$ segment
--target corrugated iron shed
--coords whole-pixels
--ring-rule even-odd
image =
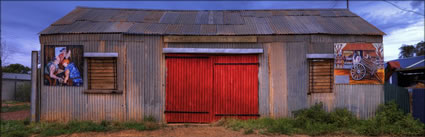
[[[31,76],[30,74],[26,74],[10,73],[2,73],[3,80],[4,79],[9,79],[24,80],[31,80]]]
[[[130,9],[98,8],[78,7],[41,32],[42,35],[47,34],[64,34],[87,33],[112,33],[135,34],[158,35],[263,35],[286,34],[339,34],[362,35],[384,35],[386,34],[357,15],[345,9],[310,9],[288,10],[227,10],[223,11],[219,10],[210,11],[200,10],[152,10]]]

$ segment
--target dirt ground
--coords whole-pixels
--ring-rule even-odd
[[[148,131],[126,130],[114,132],[92,132],[76,133],[68,135],[62,135],[58,137],[135,137],[142,136],[155,137],[159,136],[163,137],[242,137],[240,136],[247,137],[269,137],[273,136],[282,137],[290,137],[285,135],[265,135],[257,133],[248,134],[244,134],[243,130],[239,131],[234,131],[230,129],[226,129],[225,127],[219,126],[210,125],[204,124],[206,125],[168,125],[165,127],[158,129],[159,130]],[[30,110],[23,110],[21,111],[9,112],[1,113],[1,120],[24,120],[30,116]],[[292,135],[291,137],[308,137],[310,136],[304,135]],[[24,105],[22,104],[7,104],[11,106],[14,105]],[[334,136],[337,137],[343,137],[341,136]],[[32,136],[37,136],[36,134]],[[354,137],[353,135],[349,137]]]
[[[204,126],[169,126],[157,130],[149,131],[145,131],[127,130],[116,132],[93,132],[77,133],[69,135],[62,135],[58,137],[137,137],[141,136],[154,137],[160,137],[158,136],[165,137],[311,137],[307,135],[294,135],[290,136],[286,135],[265,135],[256,133],[248,134],[244,134],[242,130],[240,131],[234,131],[230,129],[226,129],[225,127],[217,126],[212,126],[206,125]],[[341,135],[340,136],[329,136],[331,137],[346,137]],[[366,137],[364,136],[348,136],[351,137]]]
[[[63,135],[59,137],[77,137],[84,136],[89,137],[87,136],[94,137],[131,137],[142,136],[155,137],[159,136],[172,137],[237,137],[241,136],[248,137],[256,137],[258,136],[263,137],[267,137],[267,135],[255,134],[256,133],[246,135],[241,131],[235,131],[222,127],[205,125],[206,126],[169,126],[157,130],[149,131],[144,131],[128,130],[116,132],[95,132],[77,133],[69,135]],[[296,135],[293,137],[308,137],[303,135]],[[278,137],[288,137],[285,135],[281,135]]]
[[[0,114],[1,118],[1,120],[24,120],[30,116],[30,110],[23,110],[21,111],[9,112],[5,112]]]
[[[288,135],[265,135],[257,133],[248,134],[244,134],[243,130],[239,131],[234,131],[221,126],[215,126],[205,124],[207,125],[170,125],[161,128],[157,130],[149,131],[126,130],[114,132],[91,132],[77,133],[66,135],[61,135],[58,137],[137,137],[141,136],[156,137],[206,137],[260,137],[289,137]],[[1,113],[1,120],[23,120],[31,115],[29,110]],[[292,135],[291,137],[311,137],[306,135]],[[337,137],[344,137],[342,136],[334,136]],[[355,137],[354,135],[349,137]],[[36,134],[32,136],[37,136]],[[358,137],[363,137],[362,135]]]

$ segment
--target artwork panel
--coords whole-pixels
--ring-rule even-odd
[[[45,45],[45,52],[44,59],[45,65],[43,70],[44,76],[44,85],[53,86],[83,86],[83,67],[84,63],[83,52],[83,47],[78,45],[67,46]]]
[[[334,72],[335,78],[335,84],[384,84],[384,66],[383,51],[383,47],[382,43],[334,43],[335,64],[335,68]],[[347,75],[349,79],[347,83]]]

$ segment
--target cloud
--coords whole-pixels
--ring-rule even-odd
[[[423,11],[424,9],[424,1],[411,1],[410,4],[411,8],[418,11]]]
[[[406,27],[416,23],[420,20],[424,20],[424,17],[411,12],[404,11],[397,8],[385,2],[381,1],[376,1],[372,2],[357,2],[353,3],[355,8],[354,7],[353,11],[366,20],[370,22],[377,27],[387,33],[398,29],[402,29]],[[403,8],[410,9],[410,2],[396,2],[390,1],[396,4]]]
[[[399,50],[400,46],[404,44],[413,45],[418,43],[419,42],[424,40],[424,20],[421,21],[416,23],[408,26],[408,27],[390,32],[387,36],[384,37],[384,58],[386,61],[396,59],[398,58]]]

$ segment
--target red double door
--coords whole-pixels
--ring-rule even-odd
[[[165,109],[166,121],[170,123],[176,122],[199,123],[206,123],[221,119],[223,117],[235,117],[243,119],[258,118],[258,55],[217,55],[195,54],[166,54],[167,69],[166,88],[166,104]]]

